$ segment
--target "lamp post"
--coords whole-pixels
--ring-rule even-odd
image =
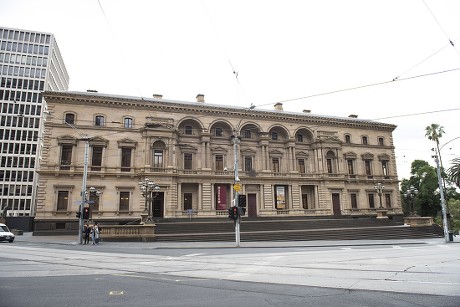
[[[241,139],[239,132],[240,127],[243,117],[239,121],[234,130],[232,137],[234,153],[234,186],[239,187],[234,189],[234,207],[238,207],[239,191],[240,183],[239,185],[240,180],[238,175],[239,161],[239,146]],[[238,210],[238,216],[235,222],[235,238],[236,246],[239,247],[240,245],[240,230],[241,218],[239,214],[240,210]],[[255,105],[251,104],[249,108],[244,112],[243,116],[250,110],[254,109]]]
[[[447,211],[446,206],[446,200],[445,202],[443,187],[441,179],[441,173],[439,161],[437,155],[433,156],[435,160],[437,167],[438,184],[440,192],[441,204],[443,219],[443,226],[445,241],[448,242],[450,241],[448,229]]]
[[[87,193],[86,198],[87,196],[88,201],[87,201],[91,208],[91,202],[90,204],[91,199],[91,195],[95,195],[97,199],[98,198],[102,195],[102,191],[100,189],[96,189],[96,188],[92,186],[85,192]],[[92,214],[93,210],[92,208],[90,211],[91,216],[90,214],[89,220],[93,219],[92,218]]]
[[[385,188],[385,186],[380,183],[377,183],[374,187],[374,188],[377,192],[379,197],[379,200],[380,204],[379,209],[383,209],[382,200],[382,195],[383,191]]]
[[[65,124],[77,132],[81,138],[81,140],[85,140],[84,155],[84,166],[82,182],[81,196],[80,215],[79,219],[78,244],[83,244],[83,215],[84,207],[87,201],[87,195],[86,191],[87,185],[88,159],[89,145],[90,137],[78,129],[72,124],[67,122],[67,121],[52,114],[46,110],[42,112],[44,116],[48,115],[53,118],[60,120]]]
[[[153,224],[152,211],[152,204],[153,200],[158,194],[158,192],[160,188],[156,183],[148,178],[145,178],[144,181],[141,181],[138,183],[141,193],[142,196],[145,197],[145,206],[144,213],[146,210],[147,214],[147,217],[145,223],[146,224]],[[156,192],[153,196],[151,193],[155,191]]]
[[[416,216],[416,215],[414,207],[414,199],[417,194],[418,194],[418,190],[412,185],[411,185],[404,195],[407,199],[409,199],[411,209],[410,216]]]

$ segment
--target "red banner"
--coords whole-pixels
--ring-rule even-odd
[[[227,186],[225,185],[217,185],[216,187],[217,191],[216,196],[216,209],[219,210],[226,210],[227,206]]]

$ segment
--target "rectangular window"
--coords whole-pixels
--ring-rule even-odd
[[[249,156],[245,156],[244,159],[244,171],[248,172],[252,170],[253,169],[252,162],[252,157]]]
[[[127,172],[131,171],[131,164],[132,148],[124,147],[122,147],[121,150],[121,155],[122,153],[121,160],[121,171],[123,172]]]
[[[223,136],[223,132],[222,128],[218,127],[215,129],[215,136],[217,137],[221,137]]]
[[[350,175],[354,175],[354,172],[353,159],[347,159],[348,173]]]
[[[365,162],[365,171],[367,176],[372,176],[371,160],[367,160],[363,161]]]
[[[223,156],[221,155],[216,155],[215,158],[215,170],[218,171],[223,171],[224,168],[223,163]]]
[[[382,171],[383,175],[387,177],[388,175],[389,177],[388,162],[389,161],[381,161],[382,167]]]
[[[154,167],[157,168],[163,168],[163,151],[161,150],[154,150]]]
[[[379,137],[378,140],[379,147],[380,146],[384,146],[384,138],[383,137]]]
[[[390,208],[392,207],[391,204],[391,194],[385,194],[385,202],[386,208]]]
[[[243,131],[243,138],[250,139],[251,139],[252,135],[251,137],[251,130],[247,129]]]
[[[184,128],[184,133],[188,135],[192,135],[193,134],[193,130],[192,126],[188,125],[187,124]]]
[[[367,136],[363,136],[362,139],[362,144],[367,145],[368,144],[368,140]]]
[[[271,134],[271,138],[273,141],[277,141],[278,139],[278,133],[276,132],[272,132]]]
[[[327,164],[327,171],[329,174],[333,173],[332,163],[332,159],[327,158],[329,159],[326,160]]]
[[[67,113],[65,116],[65,122],[72,125],[75,123],[75,115],[71,113]]]
[[[95,126],[104,126],[105,122],[105,120],[104,116],[96,116],[95,119]]]
[[[279,173],[280,171],[280,162],[279,158],[272,158],[272,171],[276,173]]]
[[[63,144],[61,150],[61,154],[60,169],[63,170],[70,170],[70,166],[72,161],[72,153],[73,145],[71,145]]]
[[[375,208],[375,203],[374,194],[368,194],[369,206],[369,208]]]
[[[133,119],[131,118],[124,118],[124,128],[133,128],[134,122],[133,124]]]
[[[190,170],[192,169],[193,155],[190,153],[184,153],[184,169],[186,170]]]
[[[91,169],[93,171],[101,171],[102,161],[103,146],[93,146],[92,149],[92,157],[91,162],[92,160]]]
[[[119,201],[119,211],[129,211],[130,196],[130,192],[126,192],[124,191],[119,193],[120,196]]]
[[[350,193],[351,207],[352,209],[356,209],[358,208],[357,199],[357,195],[356,193],[352,193],[351,195]]]
[[[57,207],[57,211],[67,211],[68,209],[68,200],[69,192],[67,191],[58,191]]]
[[[303,174],[304,173],[306,173],[305,160],[303,159],[298,159],[298,168],[299,172]]]

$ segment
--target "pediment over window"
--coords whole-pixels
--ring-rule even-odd
[[[344,158],[347,159],[355,159],[357,158],[357,154],[353,152],[348,152],[344,154]]]
[[[283,154],[284,153],[280,151],[275,149],[276,150],[271,150],[269,153],[270,156],[282,156]]]
[[[101,137],[93,137],[95,138],[91,138],[89,142],[90,144],[90,146],[100,146],[107,147],[109,141]]]
[[[70,135],[65,135],[57,138],[58,144],[70,144],[76,146],[78,141],[78,139]]]
[[[374,159],[374,155],[371,153],[366,153],[362,155],[361,156],[363,160],[372,160]]]
[[[125,139],[119,140],[117,141],[118,145],[118,147],[128,147],[135,148],[137,146],[137,142],[133,140],[128,138],[123,138]]]
[[[296,152],[296,157],[308,157],[309,154],[308,151],[300,151]]]
[[[212,152],[217,154],[218,153],[223,153],[221,154],[227,153],[228,150],[226,150],[228,149],[220,146],[216,146],[218,147],[211,148],[211,150]]]
[[[388,161],[390,160],[390,156],[387,154],[382,154],[378,156],[379,161]]]
[[[246,149],[241,150],[241,154],[244,155],[254,155],[252,156],[256,155],[257,152],[255,150],[248,148]]]

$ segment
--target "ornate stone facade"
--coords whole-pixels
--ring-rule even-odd
[[[247,215],[260,217],[277,216],[375,215],[381,200],[389,215],[401,215],[401,207],[392,132],[397,126],[352,117],[345,118],[315,115],[309,112],[284,112],[278,103],[273,111],[206,104],[202,94],[196,102],[186,102],[167,100],[157,95],[150,99],[92,93],[62,92],[44,92],[48,108],[40,164],[36,223],[54,221],[62,228],[67,221],[76,221],[75,214],[81,202],[82,177],[84,172],[86,135],[89,143],[87,184],[104,192],[99,198],[90,200],[94,220],[119,223],[139,220],[147,208],[137,183],[147,177],[157,183],[160,189],[152,204],[152,213],[155,218],[189,218],[190,209],[199,217],[227,217],[227,207],[232,206],[234,177],[234,155],[233,136],[240,135],[238,174],[242,188],[240,194],[247,195]],[[373,187],[379,182],[385,185],[383,195],[379,196]]]

